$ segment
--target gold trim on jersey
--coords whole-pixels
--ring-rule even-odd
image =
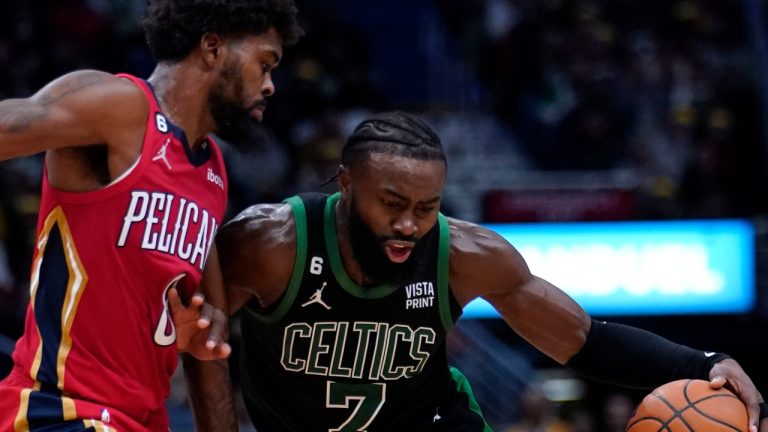
[[[116,432],[116,430],[104,424],[103,422],[92,419],[82,420],[85,428],[92,427],[98,432]]]
[[[29,398],[30,394],[34,389],[23,389],[20,393],[20,403],[19,410],[16,417],[14,421],[14,432],[23,432],[29,430],[29,425],[26,414],[28,410]]]
[[[39,284],[40,271],[51,231],[54,226],[58,226],[69,274],[61,317],[61,339],[56,362],[57,386],[60,391],[64,390],[66,360],[72,347],[71,329],[84,289],[88,281],[88,277],[80,258],[66,217],[61,207],[57,206],[47,216],[37,239],[37,253],[33,262],[30,286],[30,301],[31,307],[34,313],[35,300]],[[39,342],[33,363],[29,371],[30,377],[35,381],[33,389],[39,391],[42,384],[36,380],[42,360],[42,336],[37,328]],[[62,396],[63,421],[72,420],[77,418],[74,400]],[[28,408],[30,391],[25,390],[22,395],[22,402],[17,420],[26,413]]]

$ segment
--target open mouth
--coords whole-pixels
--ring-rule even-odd
[[[406,261],[409,257],[413,249],[414,244],[409,242],[391,241],[385,244],[385,251],[388,257],[392,262],[397,263],[402,263]]]

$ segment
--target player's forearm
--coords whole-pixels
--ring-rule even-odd
[[[235,400],[229,374],[229,368],[226,360],[202,361],[196,359],[189,355],[183,355],[184,369],[189,391],[190,402],[193,410],[197,432],[225,432],[238,431],[238,421],[235,406]]]
[[[713,365],[729,356],[719,353],[699,351],[670,341],[647,331],[624,325],[593,320],[586,343],[578,353],[571,358],[567,364],[571,369],[588,377],[621,386],[650,389],[670,381],[687,378],[709,380]]]

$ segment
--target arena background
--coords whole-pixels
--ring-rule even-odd
[[[318,186],[335,171],[343,139],[366,113],[387,109],[404,109],[423,114],[442,136],[450,162],[443,213],[477,222],[640,221],[739,218],[754,226],[754,305],[739,313],[637,315],[599,316],[649,329],[683,344],[730,353],[740,361],[764,394],[768,394],[768,350],[767,187],[768,54],[765,0],[299,0],[302,24],[308,33],[297,46],[288,49],[276,76],[277,93],[266,114],[264,148],[260,152],[228,159],[231,179],[230,216],[250,203],[277,200],[300,190],[331,190]],[[529,347],[496,318],[463,319],[450,342],[451,358],[467,372],[489,420],[496,430],[532,430],[525,419],[549,417],[545,430],[621,431],[630,409],[645,393],[579,380]],[[0,3],[0,98],[27,97],[54,77],[75,69],[90,68],[148,76],[154,66],[138,23],[146,2],[139,0],[32,0]],[[20,336],[28,293],[28,275],[40,188],[41,158],[37,156],[0,163],[0,378],[8,373],[13,341]],[[182,378],[177,379],[169,401],[175,430],[192,430]]]

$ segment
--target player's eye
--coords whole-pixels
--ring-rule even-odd
[[[386,207],[391,208],[397,208],[400,206],[397,202],[389,200],[383,200],[383,203]]]

